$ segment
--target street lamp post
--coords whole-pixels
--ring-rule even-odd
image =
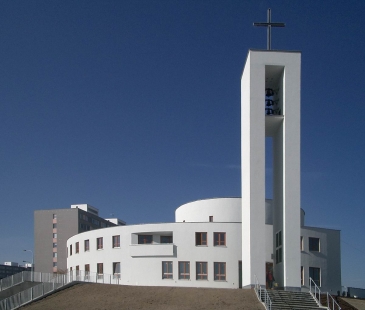
[[[31,281],[33,281],[34,265],[34,254],[32,250],[29,250],[25,249],[22,251],[31,252],[32,254],[32,258],[31,273]]]

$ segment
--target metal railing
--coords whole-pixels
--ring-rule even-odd
[[[341,308],[338,304],[334,299],[331,294],[330,295],[327,291],[327,309],[332,310],[341,310]]]
[[[321,292],[319,288],[315,282],[311,277],[309,283],[310,281],[309,291],[312,296],[320,307],[324,305],[321,305]],[[327,309],[332,310],[341,310],[341,308],[331,295],[327,292],[326,294],[327,306],[326,304]]]
[[[255,281],[255,285],[254,289],[257,296],[260,301],[264,303],[265,309],[270,310],[271,310],[272,306],[272,303],[268,293],[267,290],[260,285],[256,275],[254,275]]]
[[[41,282],[41,283],[2,300],[0,300],[0,310],[10,310],[18,308],[58,289],[73,282],[87,282],[120,285],[120,275],[101,274],[88,272],[86,271],[73,270],[65,274],[58,274],[35,272],[25,271],[10,277],[3,279],[2,283],[1,283],[3,290],[26,281],[33,282]]]

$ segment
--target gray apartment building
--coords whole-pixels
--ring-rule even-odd
[[[34,215],[34,271],[53,273],[64,273],[67,269],[67,250],[66,243],[69,238],[79,233],[91,230],[109,227],[119,225],[125,225],[125,222],[115,218],[111,219],[100,218],[98,209],[87,204],[77,204],[68,209],[35,210]]]

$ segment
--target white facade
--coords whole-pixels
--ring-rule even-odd
[[[127,285],[199,287],[234,288],[241,288],[240,264],[242,252],[241,246],[241,223],[236,221],[241,217],[241,198],[218,198],[191,202],[180,207],[175,211],[176,223],[130,225],[113,227],[85,232],[71,237],[67,242],[68,252],[67,265],[69,270],[87,270],[93,273],[98,272],[98,264],[102,264],[102,272],[106,274],[120,274],[119,283]],[[340,260],[338,255],[328,265],[329,255],[339,252],[339,232],[331,230],[303,227],[302,232],[305,241],[311,236],[320,238],[321,247],[320,252],[310,252],[305,243],[301,256],[304,273],[304,283],[303,289],[308,286],[309,267],[320,268],[322,279],[322,289],[336,291],[341,288],[341,282],[339,277],[326,279],[329,275],[338,271],[340,267]],[[273,263],[273,253],[271,241],[265,249],[264,262]],[[207,268],[206,279],[199,279],[196,265],[201,263],[206,263]],[[171,261],[172,271],[171,278],[164,278],[162,265]],[[225,233],[224,244],[220,245],[214,245],[214,233]],[[179,262],[189,263],[189,270],[181,279],[179,267]],[[206,233],[207,239],[205,244],[197,246],[196,233]],[[264,231],[265,239],[272,240],[272,224],[266,224]],[[225,269],[219,271],[222,279],[216,279],[218,270],[214,270],[215,263],[224,263]],[[151,243],[145,244],[139,244],[139,235],[151,236]],[[120,236],[118,246],[113,247],[114,236]],[[98,238],[102,238],[102,248],[97,250]],[[271,213],[271,202],[267,201],[267,212]],[[120,263],[120,270],[112,270],[116,263]],[[161,236],[166,237],[171,236],[173,239],[162,241]],[[85,240],[88,240],[89,248],[85,252]],[[296,246],[299,248],[299,239]]]

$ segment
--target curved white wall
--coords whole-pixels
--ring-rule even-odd
[[[209,217],[213,215],[213,222],[241,222],[241,198],[215,198],[211,199],[200,200],[196,201],[185,204],[176,209],[175,214],[175,222],[209,222]]]

